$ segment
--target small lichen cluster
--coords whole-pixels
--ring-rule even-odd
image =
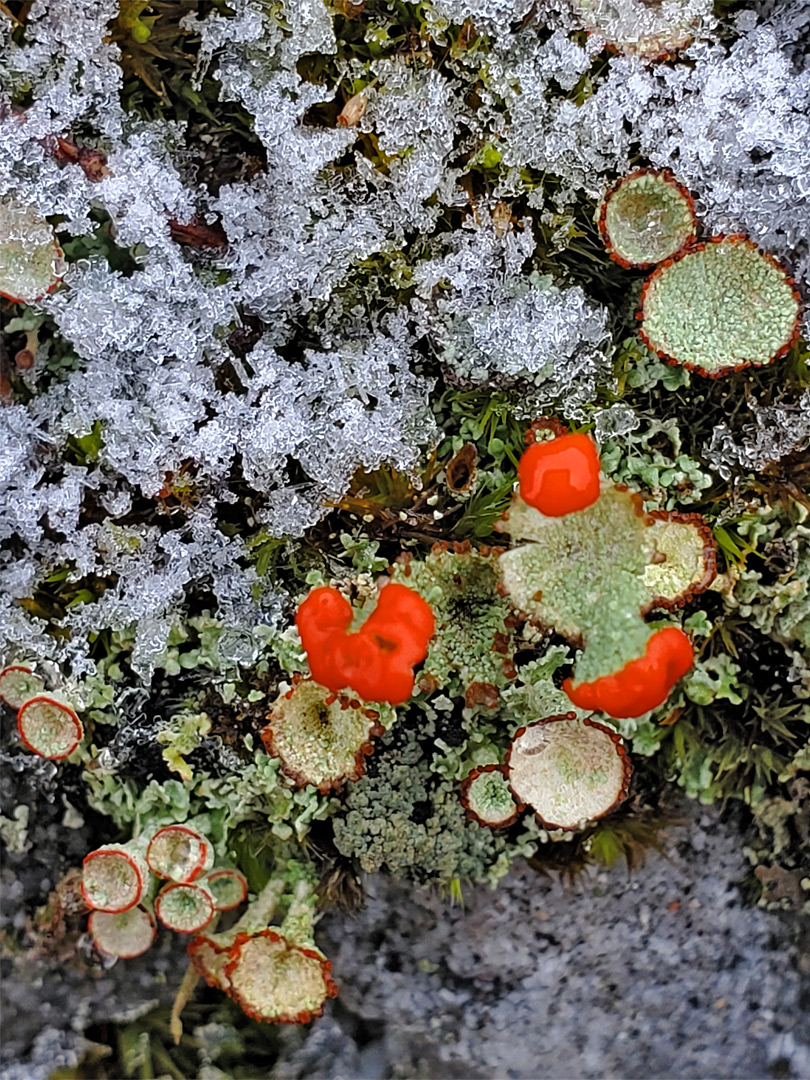
[[[422,671],[422,684],[427,688],[441,689],[454,696],[460,689],[470,706],[482,698],[496,704],[499,690],[515,675],[512,659],[515,649],[511,604],[498,594],[498,550],[476,549],[467,544],[436,545],[424,559],[407,558],[395,566],[395,580],[401,580],[422,595],[432,607],[436,620],[436,627]]]
[[[521,851],[521,844],[512,843],[466,819],[457,782],[437,775],[431,766],[430,727],[423,727],[422,732],[402,728],[383,738],[372,769],[347,792],[343,810],[333,820],[335,846],[343,855],[357,859],[364,872],[385,871],[421,884],[433,881],[449,887],[454,879],[498,881]]]

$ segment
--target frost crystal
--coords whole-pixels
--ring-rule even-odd
[[[747,425],[744,430],[745,438],[741,443],[735,441],[729,428],[723,424],[716,428],[706,452],[707,459],[712,461],[713,466],[726,480],[735,472],[760,471],[768,465],[778,461],[787,454],[805,449],[810,443],[810,391],[806,391],[795,404],[764,406],[752,401],[751,408],[755,423]]]
[[[471,384],[488,380],[507,384],[521,378],[539,388],[547,401],[565,393],[571,407],[591,398],[596,383],[610,377],[605,349],[608,336],[605,310],[588,300],[580,287],[560,288],[548,277],[516,273],[535,247],[527,221],[522,230],[499,237],[491,223],[451,237],[449,253],[418,266],[414,275],[423,297],[434,295],[435,299],[414,304],[443,363],[457,379]],[[451,286],[450,291],[435,288],[443,281]]]

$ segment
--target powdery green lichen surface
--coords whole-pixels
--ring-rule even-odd
[[[19,711],[17,724],[20,735],[26,744],[44,757],[54,760],[60,760],[69,756],[77,747],[83,736],[83,727],[73,710],[62,703],[45,695],[38,695],[24,702]]]
[[[785,352],[796,334],[799,312],[799,299],[784,270],[745,237],[734,236],[703,244],[658,269],[645,284],[642,305],[643,335],[648,345],[666,358],[707,375],[719,375],[725,371],[755,365],[765,365]]]
[[[453,677],[457,680],[463,692],[475,683],[488,684],[496,688],[505,687],[513,671],[509,663],[514,647],[512,631],[507,622],[511,610],[510,603],[497,594],[498,568],[497,553],[486,553],[460,546],[460,550],[437,546],[423,560],[414,559],[395,567],[395,578],[419,592],[431,604],[437,625],[422,670],[423,676],[434,681],[438,687],[445,688]]]
[[[654,596],[657,606],[670,607],[683,603],[693,594],[705,591],[713,582],[716,572],[716,545],[709,526],[699,515],[675,514],[654,515],[651,527],[658,560],[644,567],[643,580],[646,589]]]
[[[461,795],[462,801],[471,816],[482,824],[492,827],[501,827],[515,820],[518,808],[502,770],[498,767],[489,766],[475,772],[462,784]]]
[[[18,665],[13,665],[4,669],[0,675],[0,697],[5,704],[14,709],[18,709],[27,701],[41,693],[44,688],[44,683],[40,676],[26,667]]]
[[[620,737],[601,725],[571,717],[540,721],[518,732],[512,742],[507,759],[507,777],[516,797],[535,811],[539,819],[547,828],[575,829],[606,814],[623,800],[628,788],[631,768]]]
[[[233,996],[254,1019],[295,1022],[303,1013],[308,1021],[314,1015],[319,1015],[325,1000],[330,996],[331,982],[324,956],[311,949],[299,947],[272,931],[250,937],[239,945],[235,956],[226,966]]]
[[[603,201],[600,217],[600,229],[611,256],[624,265],[643,267],[663,261],[680,251],[695,235],[695,217],[691,197],[671,175],[644,170],[624,178],[611,188]]]
[[[138,854],[120,845],[110,845],[88,855],[84,861],[82,879],[82,892],[88,904],[93,908],[102,911],[120,912],[135,905],[142,895],[149,876],[149,868]]]
[[[155,910],[158,918],[165,926],[180,933],[193,933],[201,930],[212,920],[214,913],[214,904],[212,896],[204,886],[177,884],[173,883],[164,887],[158,895],[155,904]]]
[[[597,501],[589,507],[560,518],[547,518],[515,496],[502,527],[516,542],[530,541],[499,556],[503,583],[514,606],[538,622],[585,647],[576,669],[576,680],[583,683],[621,670],[627,663],[643,655],[651,632],[642,616],[657,597],[672,604],[706,577],[706,539],[695,523],[666,526],[663,520],[655,522],[640,509],[639,499],[617,486],[605,488]]]
[[[363,770],[363,756],[372,750],[371,738],[384,730],[379,723],[382,710],[389,719],[393,713],[390,707],[365,707],[343,695],[336,695],[313,681],[301,681],[274,702],[262,737],[271,756],[280,758],[284,771],[300,785],[310,784],[325,792],[347,780],[356,780]]]

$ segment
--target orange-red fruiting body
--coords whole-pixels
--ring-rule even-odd
[[[330,587],[317,587],[299,606],[296,622],[309,663],[313,680],[335,692],[349,687],[367,701],[401,704],[411,696],[414,682],[413,667],[424,659],[435,628],[434,616],[427,602],[413,590],[393,582],[382,590],[376,607],[357,633],[348,633],[352,612],[350,604],[337,590]]]
[[[334,690],[340,689],[346,684],[341,681],[341,675],[334,663],[334,643],[345,636],[352,621],[352,608],[349,602],[337,589],[327,586],[314,588],[298,608],[296,622],[304,649],[307,653],[311,673],[314,680],[322,685]]]
[[[600,462],[596,446],[592,438],[584,433],[564,435],[549,441],[535,443],[527,448],[518,465],[521,499],[548,517],[560,517],[592,505],[600,496]]]
[[[583,709],[599,710],[615,718],[637,717],[663,703],[674,685],[692,667],[694,656],[690,639],[680,628],[672,626],[657,630],[649,639],[644,656],[629,662],[618,672],[575,687],[570,677],[563,682],[562,688],[574,705]]]

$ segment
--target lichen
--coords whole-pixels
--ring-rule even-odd
[[[276,931],[268,929],[258,933],[237,938],[224,970],[230,986],[230,993],[248,1015],[257,1020],[285,1023],[304,1023],[321,1014],[324,1002],[333,995],[334,984],[329,973],[331,966],[319,950],[295,944]]]
[[[657,602],[672,605],[709,584],[712,576],[707,565],[707,551],[714,555],[704,528],[695,521],[680,523],[698,535],[689,542],[675,546],[666,514],[655,520],[641,512],[639,500],[617,486],[606,488],[594,505],[561,518],[547,518],[525,504],[517,494],[502,526],[516,540],[530,541],[499,556],[503,582],[514,606],[544,626],[553,627],[559,634],[585,646],[576,668],[576,679],[584,683],[618,671],[644,653],[651,632],[642,615]],[[656,560],[670,556],[667,574],[655,570]]]
[[[776,260],[762,253],[746,236],[715,237],[665,262],[651,275],[644,287],[640,316],[644,341],[663,358],[697,372],[714,377],[750,366],[763,366],[787,352],[799,330],[800,300],[791,280]]]
[[[53,289],[65,270],[63,254],[47,221],[32,207],[24,205],[7,195],[0,199],[0,295],[15,302],[30,303],[40,298]]]
[[[675,255],[695,239],[696,220],[691,195],[670,173],[643,169],[623,177],[608,189],[600,206],[598,222],[603,239],[611,257],[621,265],[643,268],[663,261]]]
[[[161,828],[190,828],[210,848],[192,884],[235,913],[193,944],[194,965],[224,993],[235,991],[226,967],[251,954],[260,966],[232,968],[242,1003],[267,1020],[310,1018],[332,990],[312,933],[319,903],[362,893],[358,873],[379,869],[459,895],[464,880],[496,883],[523,854],[539,867],[575,870],[655,842],[649,816],[673,784],[703,802],[738,800],[749,806],[757,835],[746,837],[754,884],[768,906],[802,902],[807,820],[808,553],[808,345],[794,338],[799,304],[781,261],[804,292],[810,282],[810,101],[802,4],[710,5],[708,0],[422,0],[418,3],[231,0],[228,5],[35,2],[0,15],[0,228],[27,234],[29,250],[0,245],[3,310],[0,554],[0,635],[3,653],[0,695],[30,723],[32,698],[47,696],[75,713],[85,737],[69,757],[27,751],[7,711],[0,754],[6,772],[0,826],[28,905],[34,863],[73,864],[110,834],[137,862]],[[544,828],[530,811],[497,831],[466,818],[461,788],[473,774],[479,811],[509,810],[499,772],[515,731],[571,710],[579,732],[591,711],[569,706],[584,677],[642,660],[663,633],[693,665],[658,707],[610,723],[634,757],[640,783],[613,818],[572,833]],[[373,720],[353,699],[322,705],[355,728],[337,764],[294,723],[275,725],[269,755],[257,740],[307,662],[293,612],[313,584],[340,590],[358,628],[390,576],[414,586],[434,605],[439,633],[398,708],[359,775]],[[495,555],[493,527],[511,499],[528,423],[535,430],[594,434],[607,480],[594,506],[549,526],[514,503],[512,552]],[[62,963],[108,964],[152,943],[149,903],[165,884],[144,868],[140,906],[90,915],[91,943],[47,934]],[[637,334],[642,275],[610,258],[597,230],[600,204],[617,177],[603,220],[627,263],[663,257],[640,242],[675,225],[674,246],[693,224],[686,193],[664,179],[666,169],[695,196],[707,244],[674,251],[645,287],[643,334],[670,357],[717,375],[730,365],[780,363],[715,383],[663,360]],[[5,930],[12,964],[31,956],[27,905]],[[308,981],[298,998],[279,994],[279,961]],[[94,903],[115,903],[116,880],[86,874]],[[169,1044],[151,1070],[195,1071]],[[587,818],[579,775],[566,804]],[[495,568],[506,567],[513,595],[498,595]],[[23,272],[24,289],[6,290],[3,271]],[[132,1072],[128,1053],[106,1064],[111,1072]],[[647,195],[664,197],[652,230]]]
[[[534,810],[541,824],[548,829],[576,830],[616,809],[627,796],[632,768],[621,736],[612,729],[588,719],[577,719],[573,713],[539,720],[515,733],[506,758],[506,775],[516,799]]]
[[[448,886],[453,879],[485,880],[505,872],[508,866],[499,861],[503,855],[515,858],[517,851],[503,839],[467,820],[455,782],[436,775],[431,768],[430,736],[407,728],[401,720],[396,728],[381,740],[380,752],[374,760],[374,768],[347,792],[342,810],[332,819],[335,846],[343,855],[357,859],[366,872],[377,872],[384,868],[391,874],[420,884],[431,881]]]
[[[282,770],[299,786],[312,785],[324,793],[339,787],[346,781],[355,781],[363,774],[363,758],[374,750],[372,740],[384,731],[383,714],[379,709],[366,707],[344,694],[337,694],[310,680],[299,680],[292,689],[281,695],[273,705],[261,737],[269,754],[280,759]],[[385,711],[385,719],[390,723],[393,711],[388,707]]]
[[[497,550],[473,549],[468,542],[454,545],[438,544],[422,559],[406,558],[394,565],[394,579],[406,583],[426,599],[434,612],[436,627],[422,670],[421,679],[424,685],[440,689],[457,688],[475,698],[475,683],[491,687],[490,698],[496,702],[498,693],[513,678],[514,628],[510,619],[510,604],[498,594]]]
[[[573,8],[587,29],[601,36],[618,51],[652,61],[662,59],[688,45],[703,22],[710,18],[712,13],[712,0],[621,0],[572,0]]]
[[[149,911],[140,907],[133,907],[123,913],[113,914],[97,911],[91,912],[88,922],[88,929],[96,947],[104,954],[122,959],[131,959],[141,955],[149,949],[154,941],[156,933],[156,924]]]
[[[498,765],[489,765],[473,771],[466,779],[461,788],[461,800],[470,817],[482,825],[494,828],[500,828],[512,824],[516,819],[521,806],[515,802],[503,771]]]

